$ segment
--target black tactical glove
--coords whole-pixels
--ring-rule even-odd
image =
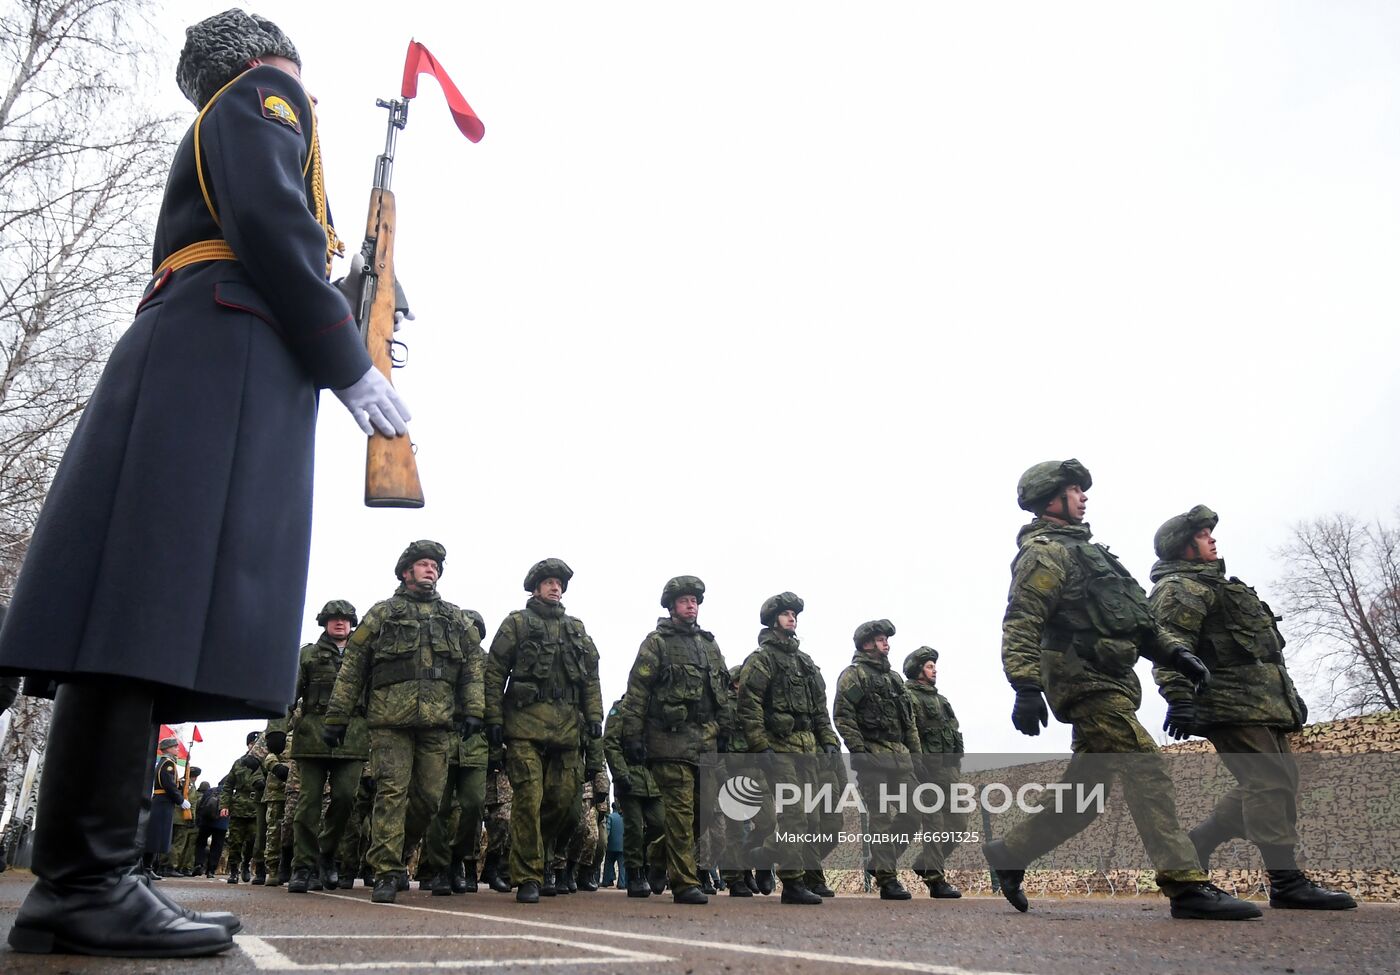
[[[1184,739],[1192,735],[1195,718],[1194,702],[1189,701],[1169,702],[1163,729],[1171,738],[1179,740]]]
[[[1038,688],[1027,687],[1016,689],[1016,698],[1011,717],[1013,726],[1025,736],[1038,736],[1042,727],[1047,726],[1049,714],[1042,690]]]
[[[249,752],[238,759],[238,764],[252,771],[257,771],[261,769],[261,761]]]
[[[836,744],[825,744],[823,748],[824,753],[834,755],[840,753],[840,746]]]
[[[502,758],[494,755],[488,759],[487,772],[492,775],[500,772],[503,766]]]
[[[290,769],[286,764],[278,763],[271,770],[272,775],[284,782],[288,780]]]
[[[631,792],[632,787],[632,783],[629,776],[619,776],[614,779],[613,783],[615,792],[619,795],[625,795]]]
[[[483,720],[472,716],[467,716],[462,723],[461,735],[464,740],[469,738],[481,732],[484,726]]]
[[[503,726],[495,724],[486,725],[485,731],[488,744],[494,747],[498,747],[502,745],[504,739]]]
[[[1209,670],[1202,660],[1183,646],[1177,646],[1169,666],[1188,679],[1193,685],[1195,692],[1199,694],[1209,686],[1210,678]]]
[[[1308,718],[1308,708],[1305,701],[1299,695],[1295,695],[1295,698],[1300,716],[1300,724],[1306,725]]]
[[[645,745],[641,740],[627,740],[623,742],[623,748],[624,756],[629,764],[635,764],[640,765],[645,764],[647,756]]]
[[[343,745],[348,730],[348,726],[343,724],[336,725],[328,724],[323,727],[321,737],[325,745],[329,748],[334,748]]]
[[[601,722],[595,721],[589,723],[587,731],[591,739],[601,739],[603,736],[603,726]]]
[[[279,731],[268,731],[265,736],[268,751],[273,754],[280,755],[285,749],[287,736],[285,732]]]

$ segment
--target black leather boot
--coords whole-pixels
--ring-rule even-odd
[[[574,872],[578,890],[586,892],[596,892],[599,888],[599,884],[596,878],[596,872],[593,864],[576,868]]]
[[[256,861],[254,865],[254,873],[251,882],[254,885],[266,885],[268,875],[265,861]]]
[[[628,870],[627,893],[628,898],[645,898],[651,896],[652,889],[648,881],[642,874],[642,867]]]
[[[556,887],[561,894],[571,894],[577,892],[576,867],[571,860],[562,871],[556,871]]]
[[[982,848],[985,858],[995,873],[999,883],[1001,892],[1006,900],[1020,912],[1027,912],[1029,906],[1028,899],[1022,887],[1025,871],[1024,867],[1015,867],[1002,839],[988,841]]]
[[[546,863],[543,873],[543,882],[538,885],[538,895],[546,897],[554,897],[557,893],[555,878],[555,871]]]
[[[454,893],[474,893],[478,891],[477,870],[475,862],[471,860],[456,859],[454,863],[452,879],[452,888]]]
[[[1300,870],[1268,870],[1269,884],[1269,907],[1277,909],[1335,910],[1355,909],[1358,904],[1353,897],[1345,892],[1325,888],[1311,880]]]
[[[192,922],[164,902],[135,872],[142,854],[136,840],[144,796],[150,801],[152,695],[134,683],[108,681],[99,686],[68,682],[59,688],[51,719],[32,856],[32,868],[37,880],[22,903],[8,939],[16,951],[39,953],[58,951],[117,957],[182,957],[214,954],[232,947],[232,935],[224,925]]]
[[[436,871],[431,881],[431,892],[433,896],[449,896],[453,894],[452,876],[447,869]]]
[[[226,881],[229,884],[238,884],[240,871],[238,862],[234,860],[229,860],[229,874]]]
[[[823,870],[807,870],[804,879],[804,883],[807,888],[825,900],[836,896],[834,891],[829,887]]]
[[[328,891],[336,890],[339,885],[339,872],[333,855],[329,856],[320,855],[318,868],[320,877],[323,888]]]
[[[293,851],[292,847],[285,846],[280,848],[280,855],[276,883],[278,887],[287,884],[292,878],[292,865]]]
[[[395,903],[397,894],[400,888],[397,877],[391,875],[383,877],[376,878],[371,897],[372,903]]]
[[[241,871],[240,875],[242,883],[250,883],[251,879],[250,860],[243,860],[241,866]]]
[[[297,867],[292,870],[288,885],[288,892],[295,894],[303,894],[309,891],[310,883],[310,869],[306,867]]]
[[[782,886],[781,903],[803,905],[820,905],[823,901],[822,897],[807,888],[801,879],[792,881],[783,881]]]
[[[765,896],[770,895],[776,887],[775,876],[772,870],[764,869],[755,870],[755,877],[757,888],[757,892]]]

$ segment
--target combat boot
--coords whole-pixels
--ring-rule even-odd
[[[824,899],[836,897],[834,890],[828,885],[823,870],[808,870],[804,877],[804,885],[811,891]]]
[[[37,818],[45,827],[34,833],[31,868],[36,878],[18,910],[7,940],[14,951],[36,953],[62,952],[125,957],[182,957],[214,954],[233,946],[228,925],[193,921],[137,875],[142,852],[138,839],[140,809],[150,801],[154,731],[151,693],[125,681],[105,681],[99,684],[64,683],[59,687],[51,716]]]
[[[754,897],[753,892],[743,880],[742,878],[736,878],[734,881],[728,884],[728,892],[730,897]]]
[[[321,855],[318,859],[318,869],[321,883],[325,890],[330,891],[336,890],[339,885],[339,873],[333,856]]]
[[[574,871],[577,884],[577,889],[586,892],[596,892],[599,888],[599,884],[596,878],[596,872],[593,865],[581,866]]]
[[[437,871],[431,882],[431,891],[433,896],[449,896],[453,894],[453,886],[451,874],[447,869]]]
[[[1257,905],[1235,897],[1208,882],[1188,884],[1183,891],[1170,898],[1172,918],[1184,919],[1225,920],[1242,920],[1262,917],[1262,912]]]
[[[391,874],[376,879],[371,897],[372,903],[386,903],[391,904],[395,903],[399,886],[397,877]]]
[[[1308,878],[1301,870],[1269,870],[1268,874],[1269,882],[1269,907],[1280,909],[1329,910],[1343,910],[1357,908],[1357,903],[1351,895],[1343,891],[1327,889]]]
[[[503,893],[509,893],[512,889],[513,885],[509,876],[508,866],[502,862],[503,858],[497,853],[498,858],[490,882],[490,886],[493,891]]]
[[[961,898],[962,894],[960,890],[943,879],[925,880],[930,897],[938,899],[952,899]]]
[[[1028,912],[1028,899],[1022,887],[1025,872],[1024,868],[1015,868],[1003,840],[997,839],[989,842],[982,847],[985,858],[995,874],[1004,898],[1020,912]]]
[[[286,884],[291,880],[292,868],[293,851],[291,847],[280,847],[280,853],[276,885],[281,886]]]
[[[708,896],[712,896],[717,894],[717,890],[712,881],[712,879],[707,871],[701,872],[701,881],[700,888],[702,892]]]
[[[396,890],[400,892],[408,892],[411,888],[411,883],[406,871],[402,872],[398,872],[394,875],[396,886]]]
[[[454,861],[451,884],[453,893],[475,893],[478,889],[476,862],[458,859]]]
[[[319,870],[314,868],[308,868],[309,874],[309,890],[316,892],[323,890],[323,885],[321,879]]]
[[[660,895],[666,889],[667,879],[667,872],[665,866],[651,866],[648,871],[648,882],[653,894]]]
[[[520,903],[528,903],[533,904],[538,903],[542,892],[539,884],[533,881],[527,881],[521,884],[516,894],[516,901]]]
[[[749,889],[752,894],[758,894],[759,890],[757,882],[754,876],[754,873],[752,869],[744,871],[743,878],[744,885]]]
[[[554,897],[558,893],[555,880],[555,871],[547,865],[543,871],[543,882],[539,884],[539,888],[538,892],[540,896],[549,897]]]
[[[573,863],[571,862],[564,868],[557,870],[555,882],[558,893],[562,895],[577,892],[577,885]]]
[[[883,900],[909,900],[912,896],[908,890],[902,884],[898,879],[893,879],[881,885],[879,897]]]
[[[1216,816],[1212,815],[1188,832],[1188,836],[1196,851],[1202,870],[1210,871],[1209,860],[1214,851],[1222,844],[1236,837],[1235,833],[1221,824]]]
[[[255,865],[255,871],[251,883],[254,885],[266,885],[268,876],[265,861],[258,861]]]
[[[673,902],[678,904],[701,905],[708,903],[708,898],[697,885],[691,885],[673,891]]]
[[[649,883],[641,874],[641,868],[628,871],[627,894],[628,898],[646,898],[651,896],[652,890]]]
[[[287,887],[289,893],[298,894],[303,894],[309,891],[310,879],[310,869],[306,867],[297,867],[292,872]]]
[[[818,905],[823,902],[822,897],[807,888],[801,879],[793,881],[783,881],[780,902],[786,904],[811,905]]]
[[[755,871],[755,880],[757,887],[757,893],[761,894],[765,896],[769,895],[775,890],[775,877],[772,870],[762,869]]]
[[[244,883],[251,883],[251,863],[248,859],[241,862],[241,881]]]
[[[240,872],[238,862],[230,860],[229,865],[229,875],[226,881],[229,884],[239,884]]]

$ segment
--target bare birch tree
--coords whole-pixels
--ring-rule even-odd
[[[152,113],[147,92],[153,90],[150,16],[157,10],[152,0],[0,0],[0,599],[9,596],[36,519],[62,453],[120,328],[126,324],[150,272],[150,230],[172,148],[173,120]],[[23,772],[23,754],[40,745],[47,725],[47,703],[21,697],[7,742],[0,743],[0,771],[8,764],[11,779]]]
[[[1383,524],[1365,525],[1350,515],[1337,514],[1297,525],[1289,542],[1277,553],[1288,568],[1278,587],[1285,593],[1289,634],[1313,650],[1317,674],[1327,689],[1328,699],[1320,702],[1337,716],[1400,709],[1400,528]]]

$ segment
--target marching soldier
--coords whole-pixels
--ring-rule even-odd
[[[712,756],[727,745],[736,723],[727,667],[712,634],[697,625],[698,613],[706,589],[696,576],[677,576],[668,581],[662,589],[661,604],[669,613],[642,642],[632,667],[623,701],[623,753],[629,765],[647,764],[662,795],[667,875],[675,904],[703,904],[709,901],[701,886],[696,858],[698,767],[704,755]]]
[[[664,818],[660,791],[645,763],[630,764],[623,752],[623,700],[618,700],[608,713],[604,739],[606,758],[611,769],[614,789],[623,820],[623,858],[627,881],[627,896],[637,898],[649,897],[652,892],[648,879],[648,852],[664,835]],[[655,846],[659,854],[664,846]]]
[[[508,866],[513,795],[508,777],[502,765],[502,748],[492,747],[488,765],[485,806],[487,843],[481,878],[496,893],[509,893],[514,886],[509,877]]]
[[[1196,852],[1177,819],[1174,787],[1155,743],[1136,718],[1142,689],[1133,668],[1140,655],[1179,673],[1194,686],[1204,687],[1211,675],[1200,659],[1180,644],[1164,643],[1155,628],[1144,591],[1105,546],[1094,543],[1084,517],[1092,476],[1082,464],[1073,459],[1035,464],[1022,475],[1017,487],[1018,505],[1035,516],[1018,533],[1019,551],[1012,565],[1012,582],[1003,624],[1002,657],[1006,677],[1017,693],[1011,722],[1023,734],[1035,736],[1048,721],[1046,698],[1057,719],[1073,726],[1072,755],[1065,782],[1105,787],[1120,777],[1124,796],[1157,875],[1157,885],[1170,900],[1172,917],[1229,920],[1260,917],[1260,909],[1211,885]],[[1026,865],[1085,828],[1100,812],[1093,803],[1083,809],[1048,806],[1018,822],[1005,836],[983,846],[984,854],[998,876],[1004,897],[1020,912],[1029,908],[1022,885]]]
[[[324,739],[325,717],[337,676],[344,662],[347,643],[359,620],[354,606],[344,599],[328,600],[315,620],[324,629],[317,641],[301,647],[296,694],[288,715],[299,708],[301,714],[295,725],[291,757],[297,761],[302,787],[293,822],[294,852],[288,892],[307,893],[313,869],[323,889],[336,890],[339,883],[337,851],[354,803],[363,764],[369,757],[369,734],[362,701],[355,702],[346,725],[343,744],[329,747]],[[329,802],[322,802],[328,784]]]
[[[267,753],[261,762],[265,783],[262,794],[263,829],[257,841],[262,854],[256,864],[257,871],[252,880],[253,885],[281,886],[287,879],[279,879],[284,868],[281,855],[281,827],[286,805],[286,784],[292,770],[283,756],[290,739],[286,731],[287,719],[275,719],[269,721],[262,734]]]
[[[250,862],[258,838],[255,829],[260,794],[265,784],[260,757],[253,752],[261,733],[254,731],[246,736],[248,751],[236,760],[224,780],[222,789],[220,815],[228,817],[229,825],[226,843],[229,869],[228,884],[237,884],[241,879],[245,882],[251,881]]]
[[[408,545],[393,570],[400,584],[392,597],[373,606],[351,636],[324,717],[323,741],[331,748],[343,747],[353,715],[365,699],[375,797],[371,826],[372,844],[367,858],[376,875],[372,902],[392,904],[401,885],[407,885],[405,851],[418,843],[441,802],[446,774],[449,739],[479,732],[482,713],[480,647],[474,627],[458,607],[442,599],[436,585],[446,557],[443,545],[426,539]],[[303,783],[303,795],[314,793],[308,781]]]
[[[1299,868],[1295,857],[1298,771],[1287,735],[1302,728],[1308,712],[1287,671],[1282,653],[1284,642],[1271,609],[1241,580],[1227,575],[1213,535],[1219,516],[1202,504],[1165,522],[1155,534],[1154,547],[1159,560],[1150,571],[1154,586],[1149,601],[1156,622],[1173,641],[1199,655],[1210,669],[1212,683],[1198,692],[1177,672],[1158,666],[1152,673],[1169,708],[1164,728],[1177,740],[1196,733],[1208,739],[1239,784],[1220,800],[1209,818],[1189,833],[1204,868],[1217,845],[1240,836],[1259,847],[1269,877],[1270,907],[1327,910],[1351,909],[1357,906],[1351,895],[1315,884]]]
[[[944,810],[922,816],[921,828],[926,833],[955,832],[962,828],[962,818],[947,811],[947,797],[951,796],[950,787],[959,768],[964,746],[957,719],[949,702],[936,688],[938,650],[924,646],[907,655],[903,665],[907,692],[912,703],[922,756],[918,762],[922,781],[937,783],[945,797]],[[915,861],[917,872],[927,887],[931,898],[961,898],[961,892],[947,881],[943,868],[945,856],[953,843],[924,839],[920,858]]]
[[[531,594],[524,609],[510,612],[494,637],[486,667],[486,722],[489,742],[493,748],[505,743],[505,763],[513,795],[510,825],[509,876],[517,886],[517,902],[537,904],[557,840],[566,834],[577,817],[583,774],[601,767],[602,709],[598,673],[599,653],[580,620],[566,614],[561,599],[574,572],[562,560],[551,558],[536,563],[525,576],[524,589]]]
[[[897,631],[888,619],[863,622],[853,633],[855,652],[852,662],[838,678],[834,706],[834,724],[852,755],[869,815],[871,832],[895,834],[893,816],[879,810],[874,779],[881,774],[913,779],[912,756],[920,749],[912,706],[902,684],[889,665],[890,638]],[[908,900],[912,896],[897,878],[895,863],[902,848],[895,842],[871,843],[873,877],[883,900]]]
[[[765,762],[779,781],[798,782],[803,778],[798,774],[799,762],[786,757],[797,755],[840,754],[839,742],[826,709],[826,686],[816,662],[802,649],[796,636],[797,618],[806,604],[794,593],[784,592],[766,599],[760,609],[759,647],[745,660],[738,685],[737,707],[739,723],[750,751],[767,755]],[[819,905],[825,897],[835,897],[820,868],[779,870],[778,877],[783,886],[782,903]],[[836,833],[840,827],[840,815],[823,817],[814,811],[801,831],[814,833],[831,832],[831,843],[813,851],[822,858],[836,846]]]

